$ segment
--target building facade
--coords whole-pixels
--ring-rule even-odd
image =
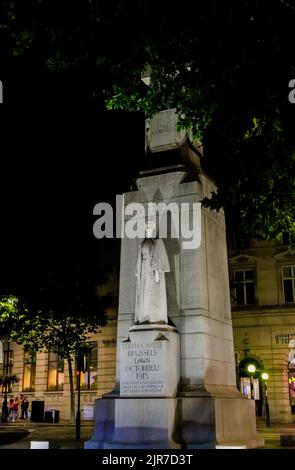
[[[29,411],[30,413],[32,401],[44,401],[44,411],[59,410],[59,420],[70,420],[70,384],[68,362],[54,353],[48,352],[24,351],[23,347],[13,342],[8,343],[3,340],[3,361],[0,365],[0,375],[16,375],[19,381],[12,385],[8,391],[8,402],[11,397],[17,398],[22,394],[26,396],[30,402]],[[81,373],[81,401],[81,420],[93,420],[93,401],[113,389],[115,385],[116,341],[118,298],[118,251],[112,247],[113,251],[114,261],[112,268],[109,273],[107,283],[99,287],[97,293],[102,296],[109,293],[113,294],[113,299],[106,312],[107,318],[107,325],[100,329],[99,333],[90,337],[87,345],[84,363],[85,371]],[[72,361],[76,406],[78,393],[77,388],[77,363]],[[4,395],[4,388],[0,386],[0,396],[2,401]]]
[[[271,421],[290,422],[295,421],[295,361],[294,357],[295,343],[295,253],[290,250],[287,245],[277,242],[261,242],[254,240],[248,248],[238,248],[229,245],[229,266],[232,306],[232,314],[237,376],[237,386],[245,396],[255,398],[257,416],[263,417],[265,412],[265,390],[267,393]],[[45,410],[59,410],[61,419],[69,420],[70,416],[70,389],[67,363],[55,354],[46,352],[24,352],[22,347],[13,343],[9,343],[9,353],[7,353],[7,343],[4,343],[4,362],[0,367],[9,373],[17,375],[19,381],[11,387],[7,397],[25,394],[30,401],[44,400]],[[112,274],[107,285],[102,286],[99,293],[114,292],[115,301],[108,311],[108,323],[99,334],[89,339],[85,373],[81,376],[81,417],[85,420],[93,418],[93,405],[95,399],[115,388],[115,376],[117,324],[118,264],[116,268]],[[255,364],[256,370],[254,374],[249,374],[246,367],[250,364]],[[270,374],[266,384],[261,378],[262,370]],[[74,370],[76,397],[77,393],[75,363]]]
[[[17,376],[18,382],[12,386],[8,392],[8,399],[23,394],[27,397],[30,403],[35,400],[44,401],[45,411],[58,410],[60,419],[70,420],[70,383],[67,362],[54,353],[29,351],[25,353],[23,347],[11,342],[9,346],[9,365],[8,372]],[[81,418],[85,420],[93,419],[93,403],[95,399],[114,388],[115,382],[116,334],[116,323],[115,319],[110,319],[107,325],[99,335],[95,335],[90,338],[85,364],[85,372],[81,374]],[[75,395],[77,401],[77,377],[76,364],[73,362]],[[8,345],[4,341],[4,362],[2,367],[6,370]],[[4,391],[2,388],[2,399]]]
[[[266,242],[252,240],[248,248],[240,248],[230,247],[229,254],[229,265],[232,306],[232,315],[237,373],[237,384],[242,393],[250,398],[254,397],[256,401],[256,414],[264,417],[267,392],[271,422],[290,422],[295,421],[295,363],[294,358],[295,336],[295,253],[284,244],[274,241]],[[265,383],[261,378],[261,374],[264,370],[269,374],[269,378]],[[248,372],[247,368],[249,364],[255,365],[256,369],[252,374]]]

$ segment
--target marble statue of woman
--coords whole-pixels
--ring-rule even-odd
[[[155,226],[150,222],[146,223],[145,239],[138,244],[138,253],[136,269],[136,279],[137,277],[136,287],[135,323],[168,323],[166,287],[165,278],[165,272],[169,272],[170,268],[168,259],[164,244],[162,240],[157,238],[153,238],[152,234]]]

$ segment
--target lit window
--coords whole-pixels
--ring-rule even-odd
[[[50,352],[48,358],[48,390],[63,390],[64,384],[64,360],[61,356],[56,353]]]
[[[280,269],[282,269],[283,293],[284,293],[284,302],[295,302],[295,266],[284,266]]]
[[[35,385],[36,363],[36,352],[31,350],[30,351],[24,353],[24,363],[23,384],[23,391],[26,392],[31,391],[35,391]]]
[[[81,390],[89,390],[97,388],[98,366],[98,353],[97,342],[89,342],[84,344],[83,352],[85,357],[84,364],[85,371],[81,373],[81,383],[80,381]]]
[[[234,293],[234,304],[239,306],[246,305],[254,305],[255,303],[254,275],[254,269],[247,269],[245,270],[238,270],[234,271],[234,283],[233,285],[234,289],[233,295]]]

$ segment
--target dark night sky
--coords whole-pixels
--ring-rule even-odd
[[[52,106],[38,106],[2,105],[0,111],[1,125],[0,132],[1,144],[0,175],[1,227],[0,288],[8,289],[29,284],[48,266],[57,266],[66,260],[81,256],[87,256],[102,246],[102,242],[93,238],[92,227],[95,218],[92,214],[94,204],[108,199],[129,189],[144,156],[144,123],[142,115],[132,115],[125,113],[105,113],[94,103],[67,107],[57,103]]]

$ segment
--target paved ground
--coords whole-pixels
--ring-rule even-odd
[[[81,424],[81,441],[77,443],[75,439],[76,431],[75,425],[69,424],[66,422],[62,422],[58,424],[42,423],[36,423],[17,421],[17,422],[5,424],[0,423],[0,449],[30,449],[31,445],[31,441],[49,441],[49,448],[83,448],[83,441],[91,438],[93,425],[92,422],[84,423]],[[28,431],[27,435],[13,442],[8,443],[7,440],[11,440],[11,433],[15,433],[16,437],[20,437],[21,431]]]
[[[50,448],[62,448],[66,449],[83,448],[83,442],[91,437],[93,424],[90,422],[84,422],[81,426],[81,441],[76,443],[75,436],[75,425],[68,424],[67,422],[62,422],[58,424],[40,423],[35,423],[18,421],[18,422],[5,424],[0,423],[0,449],[30,449],[31,445],[31,441],[49,441]],[[265,439],[265,449],[283,449],[280,445],[280,435],[293,435],[295,438],[295,423],[289,424],[274,424],[266,428],[264,421],[258,421],[257,426],[258,434]],[[13,432],[18,439],[14,442],[3,444],[4,436]],[[21,431],[28,431],[27,436],[21,437]],[[295,446],[291,448],[295,449]]]
[[[288,447],[281,447],[280,442],[280,435],[291,435],[295,437],[295,422],[290,424],[273,424],[269,427],[266,427],[263,421],[257,421],[257,430],[259,435],[265,439],[265,448],[276,449],[285,449]],[[295,445],[291,448],[295,449]]]

